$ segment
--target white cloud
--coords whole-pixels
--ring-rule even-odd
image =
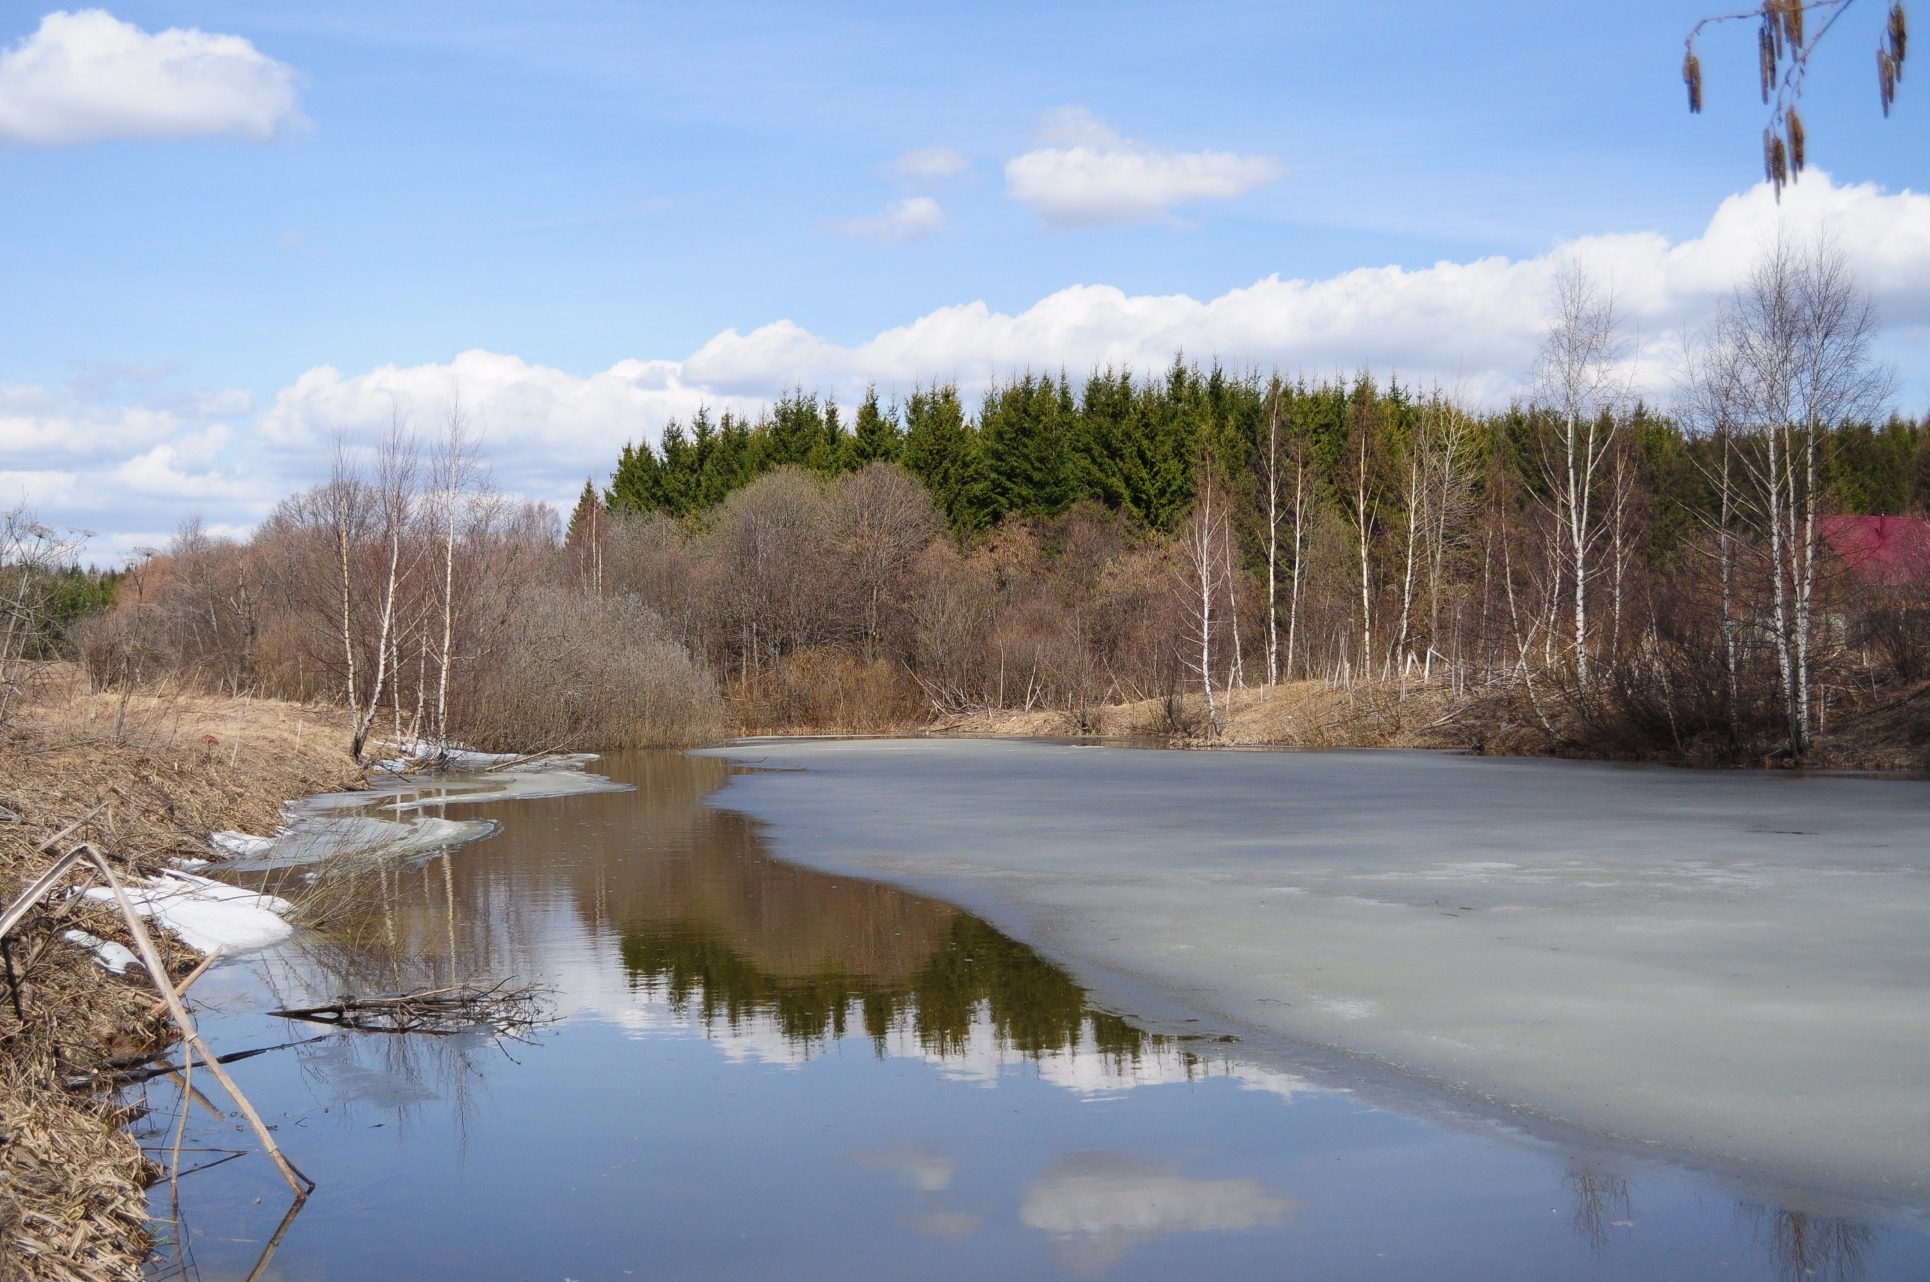
[[[1283,176],[1287,170],[1276,158],[1209,151],[1177,152],[1125,139],[1084,108],[1063,108],[1047,116],[1040,131],[1040,147],[1010,160],[1005,167],[1008,194],[1053,226],[1069,228],[1169,219],[1172,209],[1206,201],[1231,200]]]
[[[882,213],[849,220],[840,225],[840,230],[848,236],[885,243],[899,243],[922,238],[941,229],[944,224],[943,210],[935,199],[924,195],[890,202]]]
[[[387,366],[353,377],[327,366],[313,368],[284,390],[259,421],[257,436],[284,461],[313,470],[320,466],[336,428],[367,435],[388,423],[393,409],[421,435],[438,433],[457,398],[505,487],[530,496],[560,499],[579,489],[586,473],[606,475],[623,443],[658,438],[669,417],[688,418],[701,404],[755,413],[764,395],[740,398],[685,383],[678,362],[627,360],[584,378],[515,357],[477,350],[462,353],[449,363],[407,367]]]
[[[1501,407],[1526,387],[1544,327],[1555,272],[1574,254],[1615,287],[1623,310],[1646,336],[1642,391],[1665,401],[1671,391],[1675,335],[1705,320],[1780,222],[1798,236],[1829,228],[1877,297],[1887,353],[1901,360],[1906,412],[1921,412],[1930,374],[1930,196],[1835,184],[1813,169],[1776,204],[1766,186],[1724,201],[1701,236],[1673,244],[1653,233],[1583,238],[1530,258],[1360,269],[1317,280],[1267,278],[1204,301],[1181,295],[1130,295],[1108,285],[1072,285],[1013,315],[976,302],[943,307],[856,345],[841,345],[785,319],[744,333],[727,329],[682,359],[626,360],[586,377],[489,351],[467,351],[448,362],[352,374],[317,366],[256,412],[245,393],[176,389],[154,371],[96,371],[61,389],[0,385],[0,496],[27,494],[48,522],[108,530],[112,549],[198,509],[210,523],[249,524],[285,493],[321,478],[335,428],[372,440],[395,408],[428,435],[459,392],[502,489],[567,505],[588,475],[606,478],[624,442],[659,439],[668,418],[688,419],[700,404],[751,414],[799,382],[855,404],[868,381],[902,395],[918,382],[955,378],[969,402],[993,379],[1017,369],[1067,369],[1076,380],[1097,365],[1158,372],[1182,349],[1190,359],[1319,376],[1365,368],[1421,384],[1437,378],[1480,406]]]
[[[973,167],[968,159],[954,149],[943,146],[930,146],[904,153],[883,167],[886,173],[902,184],[913,187],[932,184],[970,173]]]
[[[295,70],[261,53],[245,38],[173,28],[152,35],[99,9],[46,14],[36,32],[0,54],[0,140],[50,146],[120,138],[156,138],[229,133],[264,141],[283,128],[303,122],[296,102]]]
[[[1930,323],[1930,195],[1885,193],[1871,185],[1837,186],[1813,169],[1776,204],[1766,185],[1724,201],[1701,237],[1673,244],[1653,233],[1584,237],[1532,258],[1442,262],[1426,268],[1368,267],[1317,280],[1268,278],[1202,302],[1185,295],[1131,295],[1107,285],[1074,285],[1013,316],[993,311],[980,302],[944,307],[854,347],[840,346],[783,320],[746,333],[725,330],[677,366],[683,383],[746,397],[769,395],[799,380],[855,393],[869,380],[901,387],[936,376],[956,378],[969,394],[1005,370],[1064,366],[1076,376],[1097,365],[1159,370],[1181,349],[1192,358],[1319,374],[1368,368],[1412,380],[1438,378],[1484,406],[1503,405],[1524,387],[1542,335],[1554,275],[1569,256],[1579,256],[1616,290],[1622,311],[1644,332],[1649,361],[1641,373],[1650,396],[1666,395],[1671,387],[1670,348],[1682,326],[1700,324],[1743,273],[1780,221],[1801,236],[1826,227],[1842,242],[1861,278],[1875,291],[1883,321],[1898,335]],[[1920,386],[1930,370],[1903,371]]]

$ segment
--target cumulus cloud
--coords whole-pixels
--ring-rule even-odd
[[[1766,185],[1724,201],[1701,236],[1673,244],[1653,232],[1580,238],[1532,258],[1363,268],[1312,281],[1271,276],[1203,302],[1185,295],[1130,295],[1108,285],[1074,285],[1012,316],[978,302],[944,307],[856,346],[837,345],[788,321],[716,336],[677,366],[685,385],[717,389],[741,397],[768,395],[799,380],[854,393],[870,380],[902,387],[936,376],[956,378],[969,394],[1004,370],[1064,366],[1077,374],[1096,366],[1160,369],[1181,349],[1194,358],[1320,374],[1366,368],[1423,381],[1437,377],[1480,405],[1500,406],[1523,389],[1544,331],[1553,280],[1564,263],[1577,258],[1615,290],[1621,311],[1645,336],[1644,388],[1652,397],[1670,391],[1672,345],[1683,326],[1700,324],[1781,224],[1800,238],[1826,230],[1843,244],[1897,342],[1930,325],[1930,195],[1885,193],[1872,185],[1838,186],[1813,169],[1777,203]]]
[[[337,427],[371,440],[397,409],[422,432],[433,432],[457,396],[480,431],[500,487],[567,505],[588,475],[606,478],[624,442],[659,439],[669,418],[687,419],[700,405],[752,414],[799,382],[853,403],[874,380],[889,395],[935,378],[957,380],[968,401],[995,379],[1020,369],[1067,369],[1076,379],[1095,366],[1158,372],[1182,349],[1190,359],[1319,376],[1365,369],[1423,384],[1437,379],[1477,406],[1500,408],[1525,390],[1546,325],[1555,273],[1574,257],[1614,288],[1622,311],[1645,335],[1639,388],[1653,400],[1670,396],[1677,334],[1705,321],[1780,225],[1800,238],[1827,229],[1877,298],[1886,354],[1899,361],[1909,412],[1930,392],[1930,196],[1843,185],[1812,169],[1776,203],[1766,185],[1724,201],[1700,236],[1673,243],[1654,233],[1580,238],[1536,257],[1366,268],[1314,280],[1272,276],[1203,301],[1183,295],[1130,295],[1110,285],[1073,285],[1011,315],[977,302],[943,307],[861,343],[843,346],[786,319],[746,332],[725,330],[682,359],[627,360],[586,376],[480,350],[440,363],[347,373],[328,367],[312,368],[256,412],[244,393],[183,389],[147,372],[94,372],[64,388],[0,387],[0,488],[35,496],[44,520],[106,530],[165,530],[196,508],[211,522],[249,523],[283,494],[324,474],[329,437]]]
[[[1123,138],[1084,108],[1068,107],[1049,114],[1042,124],[1038,148],[1010,160],[1005,168],[1008,195],[1055,227],[1072,228],[1169,219],[1172,209],[1208,201],[1232,200],[1287,173],[1278,158],[1211,151],[1184,152],[1161,149]]]
[[[915,187],[937,183],[970,173],[973,167],[971,162],[959,152],[944,146],[931,146],[904,153],[884,166],[885,172],[905,186]]]
[[[299,122],[294,69],[261,53],[244,37],[173,28],[152,35],[99,9],[48,13],[33,34],[0,53],[0,140],[50,147],[116,138],[157,138],[228,133],[262,141]]]
[[[922,238],[941,229],[944,224],[944,215],[940,204],[932,197],[919,196],[890,202],[882,213],[849,220],[840,225],[840,230],[848,236],[884,243],[899,243]]]

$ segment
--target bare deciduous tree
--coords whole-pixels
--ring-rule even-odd
[[[1544,340],[1538,376],[1542,396],[1557,419],[1557,447],[1543,458],[1554,521],[1550,561],[1556,575],[1550,606],[1559,600],[1564,580],[1572,596],[1572,649],[1577,688],[1586,699],[1590,681],[1589,591],[1598,572],[1592,556],[1601,536],[1601,521],[1595,502],[1603,471],[1616,446],[1627,377],[1623,367],[1629,346],[1620,333],[1613,294],[1601,288],[1577,261],[1569,261],[1556,276],[1554,321]]]
[[[1180,655],[1182,663],[1199,678],[1206,703],[1210,730],[1215,736],[1222,732],[1214,684],[1213,634],[1217,624],[1216,609],[1225,580],[1228,534],[1226,512],[1216,501],[1215,486],[1209,470],[1203,481],[1194,511],[1180,532],[1178,545],[1187,601],[1186,630]]]
[[[1870,358],[1877,322],[1872,298],[1853,278],[1840,247],[1825,239],[1803,249],[1781,236],[1769,246],[1718,322],[1736,353],[1750,433],[1743,461],[1753,483],[1767,537],[1773,592],[1772,625],[1782,683],[1790,754],[1801,760],[1812,739],[1811,652],[1819,551],[1816,521],[1820,501],[1820,447],[1827,431],[1856,416],[1872,414],[1890,394],[1891,372]]]

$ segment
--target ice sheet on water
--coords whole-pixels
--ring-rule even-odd
[[[628,786],[577,769],[566,767],[507,771],[450,780],[445,785],[425,790],[384,805],[382,809],[401,812],[445,804],[477,804],[511,800],[530,800],[563,797],[580,794],[630,790]]]
[[[1002,741],[776,741],[717,751],[780,768],[739,774],[714,801],[765,819],[781,854],[830,871],[881,877],[960,900],[1010,933],[1070,963],[1104,993],[1111,976],[1135,975],[1234,1024],[1339,1048],[1553,1122],[1856,1195],[1930,1206],[1930,843],[1930,784],[1918,780],[1774,775],[1404,753],[1174,753]],[[889,822],[877,821],[877,797],[890,797]]]
[[[483,818],[453,819],[416,813],[434,807],[562,797],[591,793],[631,790],[629,786],[584,771],[582,767],[597,758],[588,754],[555,755],[527,762],[521,768],[474,773],[429,773],[378,775],[368,791],[319,794],[283,806],[284,825],[271,837],[226,831],[212,835],[210,844],[230,858],[222,867],[238,872],[316,864],[335,857],[404,858],[431,855],[495,835],[502,825]],[[487,766],[496,754],[472,754]]]
[[[222,867],[231,871],[250,872],[309,865],[339,857],[400,858],[434,854],[492,836],[500,831],[500,824],[488,819],[453,820],[437,817],[420,817],[399,821],[361,814],[324,813],[298,814],[271,839],[256,839],[264,844],[254,847],[252,854],[223,863]]]

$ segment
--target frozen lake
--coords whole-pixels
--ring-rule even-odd
[[[358,863],[357,915],[217,966],[194,988],[202,1029],[220,1055],[267,1048],[229,1068],[317,1190],[291,1219],[288,1189],[202,1071],[191,1108],[168,1076],[136,1086],[142,1143],[164,1164],[182,1138],[180,1196],[157,1184],[158,1278],[592,1280],[1166,1279],[1197,1276],[1373,1279],[1915,1279],[1930,1275],[1920,1188],[1881,1176],[1922,1135],[1919,953],[1907,953],[1916,854],[1878,848],[1922,786],[1837,780],[1761,827],[1833,827],[1843,845],[1799,860],[1737,850],[1790,835],[1723,836],[1723,797],[1809,797],[1810,782],[1398,756],[1135,752],[1008,743],[875,743],[748,746],[771,770],[676,753],[631,753],[594,766],[626,788],[536,799],[455,790],[432,818],[496,833],[464,848]],[[511,978],[554,985],[560,1020],[526,1043],[337,1030],[273,1017],[275,1006]],[[1788,1080],[1762,1066],[1719,993],[1752,992],[1815,952],[1827,967],[1774,1002],[1800,1012],[1844,995],[1865,1014],[1809,1013],[1828,1027],[1780,1031]],[[1773,1160],[1778,1136],[1745,1103],[1771,1091],[1864,1123],[1890,1108],[1894,1139],[1822,1137],[1847,1165]],[[1672,1055],[1717,1065],[1694,1090],[1741,1121],[1740,1141],[1704,1147],[1654,1124],[1642,1079],[1689,1076]],[[1716,849],[1672,862],[1655,846],[1615,859],[1593,851],[1619,825],[1662,831],[1671,806]],[[1668,1005],[1703,983],[1706,1030],[1685,1049],[1657,1031],[1693,1023]],[[1893,1021],[1891,1042],[1869,1050],[1870,1009]],[[1594,1024],[1605,1019],[1654,1050],[1653,1063]],[[1816,914],[1862,915],[1847,935]],[[393,815],[376,793],[361,817]]]
[[[1773,1198],[1923,1209],[1930,1190],[1930,782],[1902,779],[1778,775],[1395,752],[1174,752],[1013,741],[925,739],[757,742],[719,751],[765,769],[737,776],[712,802],[762,819],[777,854],[824,870],[885,879],[959,902],[1066,967],[1118,1009],[1201,1017],[1247,1038],[1325,1047],[1416,1080],[1553,1134],[1579,1133],[1628,1150],[1665,1152]]]

